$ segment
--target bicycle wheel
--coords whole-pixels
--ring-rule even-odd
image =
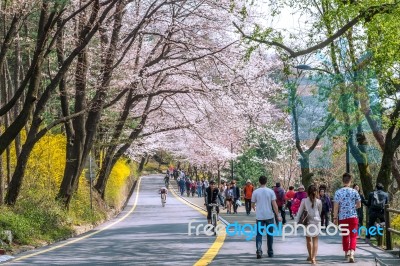
[[[216,235],[216,231],[217,221],[218,217],[217,219],[217,213],[213,213],[212,216],[212,221],[214,236]]]

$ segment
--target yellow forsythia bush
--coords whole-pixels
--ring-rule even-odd
[[[122,206],[124,198],[128,195],[130,187],[127,185],[131,174],[130,166],[126,161],[126,159],[119,159],[114,166],[109,177],[107,184],[105,196],[105,200],[108,205],[113,207],[119,210]]]
[[[101,221],[107,217],[107,211],[99,196],[93,190],[93,211],[90,207],[90,185],[85,176],[85,170],[80,177],[78,189],[71,201],[68,212],[55,200],[63,177],[66,159],[66,137],[62,134],[48,134],[37,142],[29,157],[28,163],[26,168],[20,193],[15,206],[11,207],[0,206],[0,228],[4,228],[13,232],[15,243],[35,245],[44,241],[49,242],[70,236],[74,226],[84,224]],[[117,162],[113,169],[106,190],[107,203],[119,209],[129,192],[133,179],[130,169],[137,175],[134,168],[122,159]],[[14,142],[10,147],[10,167],[12,173],[17,165],[17,160]],[[6,153],[2,154],[3,169],[7,169]],[[25,142],[26,136],[25,132],[21,132],[21,143]]]
[[[44,196],[54,198],[58,192],[63,177],[66,158],[65,159],[66,149],[66,138],[63,134],[51,135],[48,134],[41,139],[35,146],[30,156],[25,174],[22,190],[43,191],[47,191]]]
[[[391,227],[395,228],[396,230],[400,230],[400,215],[396,215],[391,222]]]

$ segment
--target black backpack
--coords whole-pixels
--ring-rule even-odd
[[[382,193],[378,193],[378,191],[374,191],[376,192],[373,192],[373,195],[371,203],[371,209],[376,210],[382,210],[384,209],[385,201],[386,196]]]

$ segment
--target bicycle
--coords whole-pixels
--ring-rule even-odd
[[[162,207],[165,207],[166,199],[166,193],[161,193],[161,199]]]
[[[211,207],[212,207],[211,214],[211,223],[213,226],[213,230],[215,236],[216,234],[216,229],[218,218],[218,214],[216,208],[219,205],[215,203],[212,203],[208,205]]]

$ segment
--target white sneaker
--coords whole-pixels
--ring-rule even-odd
[[[355,254],[354,250],[350,250],[349,263],[354,263],[355,261],[354,256],[354,252]]]
[[[345,253],[345,259],[348,260],[350,255],[350,252],[348,251],[346,252]]]

